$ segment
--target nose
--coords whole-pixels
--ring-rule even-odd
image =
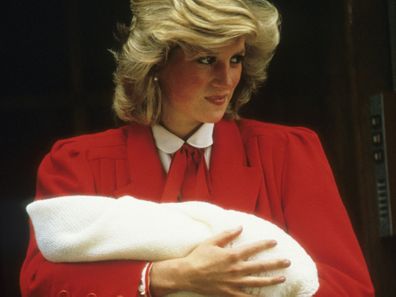
[[[234,77],[236,73],[233,73],[238,70],[232,68],[230,64],[222,63],[217,63],[214,68],[214,78],[212,84],[214,87],[221,88],[225,88],[232,87],[233,85]]]

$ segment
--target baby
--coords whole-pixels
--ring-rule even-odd
[[[291,266],[280,271],[270,271],[262,274],[266,275],[281,274],[286,277],[286,282],[277,285],[259,288],[245,288],[247,292],[260,296],[293,297],[308,297],[313,295],[319,287],[316,265],[303,248],[290,236],[274,224],[250,214],[232,210],[227,210],[206,202],[157,203],[126,196],[117,199],[98,196],[66,196],[36,201],[26,207],[33,224],[39,249],[47,260],[55,262],[76,262],[129,259],[149,261],[156,261],[185,256],[201,242],[223,231],[243,226],[243,233],[229,245],[235,247],[260,240],[277,240],[277,246],[257,254],[255,258],[265,260],[284,258],[291,260]],[[202,296],[189,292],[178,292],[171,297]]]

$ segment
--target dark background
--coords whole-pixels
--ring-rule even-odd
[[[28,241],[27,219],[24,208],[34,195],[36,169],[41,159],[56,139],[115,126],[115,117],[111,111],[113,59],[107,49],[117,47],[113,34],[117,22],[128,22],[130,16],[128,0],[109,1],[91,0],[65,0],[55,1],[43,0],[39,1],[4,1],[1,10],[0,43],[1,72],[0,107],[1,146],[0,163],[0,228],[1,232],[0,267],[0,295],[7,297],[19,296],[18,275]],[[283,17],[281,45],[270,68],[270,77],[265,87],[244,110],[245,115],[263,120],[310,127],[319,133],[336,177],[343,198],[366,257],[379,297],[396,296],[396,238],[379,238],[372,158],[370,146],[369,113],[369,97],[377,93],[392,91],[387,0],[357,0],[307,1],[274,0]]]

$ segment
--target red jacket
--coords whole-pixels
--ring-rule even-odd
[[[364,259],[341,200],[331,171],[317,136],[309,130],[262,123],[250,120],[242,120],[237,122],[224,120],[215,125],[213,146],[210,166],[211,190],[211,201],[223,207],[253,213],[276,223],[294,237],[310,254],[318,266],[320,281],[320,288],[316,296],[325,297],[343,296],[358,297],[375,296]],[[96,134],[81,136],[57,142],[43,161],[38,172],[37,199],[60,195],[83,194],[104,195],[118,197],[126,194],[145,199],[159,201],[165,181],[166,174],[163,169],[154,143],[150,128],[134,124]],[[21,288],[23,297],[65,296],[81,297],[85,296],[126,297],[137,296],[137,288],[144,263],[136,261],[112,261],[92,263],[52,263],[45,260],[37,248],[32,229],[27,255],[21,273]]]

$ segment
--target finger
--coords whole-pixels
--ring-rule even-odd
[[[247,259],[265,250],[275,247],[278,243],[274,240],[264,240],[266,241],[261,241],[252,243],[238,247],[236,250],[241,256],[243,259]]]
[[[206,241],[207,243],[221,247],[223,247],[235,239],[241,234],[242,230],[243,230],[241,226],[239,227],[231,230],[225,231],[211,238]]]
[[[245,261],[240,271],[240,273],[247,274],[257,274],[274,270],[284,269],[289,267],[291,264],[290,260],[284,259],[273,259],[275,260],[263,261]]]
[[[262,287],[280,284],[286,281],[286,278],[283,276],[273,276],[269,277],[257,276],[249,276],[242,278],[239,283],[240,286],[245,287],[253,287],[251,288],[258,287]]]

